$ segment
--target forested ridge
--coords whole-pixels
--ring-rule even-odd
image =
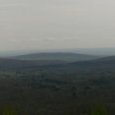
[[[115,111],[114,109],[115,107],[115,62],[114,57],[107,57],[107,58],[88,61],[83,61],[71,63],[65,63],[50,65],[39,65],[23,66],[19,67],[15,65],[12,65],[12,61],[9,62],[9,66],[5,65],[5,66],[1,65],[0,72],[0,114],[3,115],[59,115],[110,115],[114,115]],[[11,63],[11,68],[10,66]]]

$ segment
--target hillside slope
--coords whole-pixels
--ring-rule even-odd
[[[72,62],[77,61],[90,60],[100,58],[98,56],[88,55],[83,54],[71,53],[33,53],[35,54],[31,54],[16,56],[12,58],[24,60],[60,60]]]
[[[26,68],[36,66],[54,65],[63,64],[68,63],[66,61],[56,60],[21,60],[17,59],[5,58],[0,58],[0,69],[4,69],[4,68],[8,69],[23,68],[21,69]]]

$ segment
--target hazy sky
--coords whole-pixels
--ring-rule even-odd
[[[115,1],[113,0],[0,0],[0,51],[11,50],[39,49],[50,49],[55,48],[53,49],[62,48],[77,48],[106,47],[114,47],[115,45]]]

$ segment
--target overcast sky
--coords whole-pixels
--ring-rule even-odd
[[[40,49],[51,49],[76,48],[81,48],[110,47],[114,47],[115,45],[115,1],[113,0],[0,0],[0,51],[15,50],[23,50]]]

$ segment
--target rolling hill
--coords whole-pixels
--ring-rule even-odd
[[[66,67],[67,71],[71,71],[73,67],[73,71],[74,70],[77,68],[81,69],[81,70],[85,68],[87,69],[90,68],[90,69],[95,68],[107,68],[111,66],[113,68],[114,68],[115,62],[115,56],[110,56],[97,59],[96,58],[98,57],[93,57],[92,55],[92,59],[89,55],[90,59],[89,59],[87,55],[87,59],[82,60],[84,59],[82,57],[80,60],[80,56],[85,57],[86,55],[85,56],[81,54],[81,55],[77,56],[79,57],[79,61],[78,62],[78,57],[75,62],[75,56],[79,55],[78,54],[74,54],[72,55],[74,59],[74,60],[67,60],[68,57],[65,56],[69,55],[70,57],[70,54],[66,53],[68,54],[55,53],[57,54],[52,54],[52,57],[49,53],[47,54],[45,53],[44,55],[43,53],[41,54],[29,55],[19,56],[11,58],[0,58],[0,66],[1,70],[3,68],[10,69],[8,68],[12,69],[11,68],[13,69],[18,68],[24,69],[22,68],[33,68],[31,69],[44,67],[48,68],[52,68],[52,72],[55,69],[63,68],[63,71]],[[40,56],[38,57],[40,58],[34,59],[39,56],[38,55]],[[55,61],[53,58],[55,56]],[[61,58],[62,55],[64,59]],[[56,56],[57,56],[59,57],[56,58]],[[72,59],[72,57],[70,58]],[[44,58],[41,58],[42,57]]]
[[[36,66],[54,65],[63,64],[68,63],[66,61],[56,60],[23,60],[8,58],[0,58],[0,69],[4,69],[4,68],[9,69],[13,68],[11,69],[20,68],[26,68]]]
[[[88,55],[83,54],[71,53],[63,53],[57,52],[59,53],[53,53],[49,52],[51,53],[38,53],[23,55],[13,57],[14,59],[27,60],[57,60],[66,61],[73,62],[78,61],[91,60],[99,58],[98,56]]]
[[[92,60],[90,57],[90,61],[88,58],[87,60],[82,58],[82,60],[79,59],[79,62],[76,58],[77,61],[73,60],[70,61],[64,60],[66,57],[64,57],[63,61],[62,58],[57,58],[59,60],[56,60],[56,54],[57,55],[65,56],[65,54],[58,53],[58,55],[56,52],[55,57],[55,61],[53,58],[51,61],[51,57],[52,58],[54,57],[48,54],[50,53],[46,54],[47,53],[43,54],[42,52],[42,54],[38,54],[38,55],[36,53],[36,57],[39,57],[37,56],[40,55],[39,58],[41,55],[41,57],[44,56],[44,60],[43,58],[41,61],[40,57],[39,59],[32,59],[34,58],[30,59],[24,58],[22,60],[22,57],[30,57],[29,55],[19,56],[18,56],[14,58],[0,58],[0,69],[13,69],[11,70],[15,69],[19,69],[19,67],[22,71],[25,67],[25,69],[29,69],[28,68],[33,70],[36,69],[36,70],[43,69],[46,71],[50,71],[49,70],[53,72],[58,71],[59,73],[62,72],[62,73],[65,72],[70,72],[70,73],[74,71],[74,72],[77,71],[82,71],[84,72],[86,70],[90,71],[99,70],[99,69],[101,70],[103,69],[105,71],[104,69],[108,70],[107,71],[111,69],[112,70],[114,70],[115,68],[115,56],[110,56],[97,59],[94,58],[94,56]],[[45,58],[45,56],[49,55],[47,56],[50,56],[47,58]],[[76,55],[74,54],[73,53],[74,57],[74,59]],[[67,55],[71,55],[67,53],[66,55]],[[35,57],[35,55],[30,55],[33,56]],[[53,53],[52,55],[54,55]],[[84,56],[83,54],[82,56]],[[48,58],[50,57],[50,59]]]

